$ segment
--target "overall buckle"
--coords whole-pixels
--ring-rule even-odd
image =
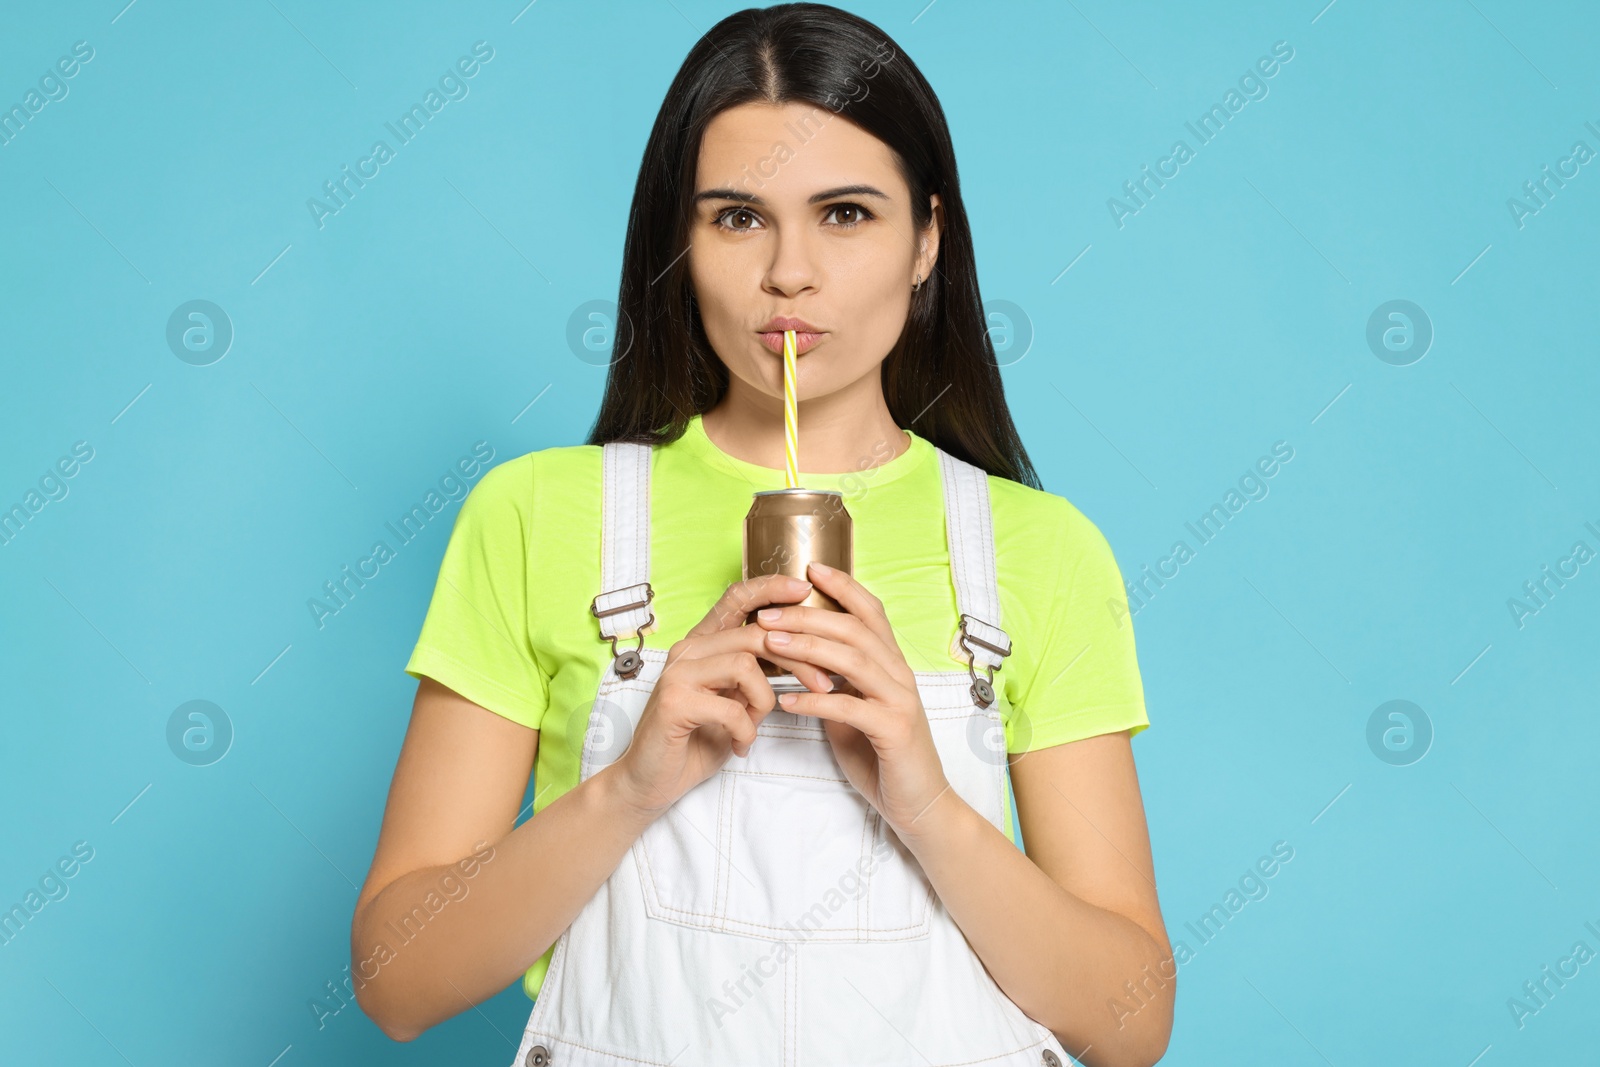
[[[591,602],[590,611],[598,619],[649,606],[653,600],[654,593],[649,581],[600,593]],[[617,675],[623,678],[631,678],[638,674],[643,664],[644,630],[656,623],[653,610],[646,621],[637,628],[638,643],[636,647],[619,653],[617,649],[617,636],[602,634],[602,639],[610,639],[614,665]],[[603,609],[599,608],[598,602],[602,597],[640,587],[644,589],[644,599]]]
[[[1000,664],[986,666],[986,678],[979,678],[975,669],[976,654],[972,646],[976,645],[1003,659],[1011,654],[1010,641],[1001,628],[964,612],[959,615],[959,644],[968,654],[968,668],[972,683],[969,690],[975,703],[983,709],[993,704],[995,697],[992,680]],[[994,644],[968,632],[967,625],[969,618],[1000,632],[1006,643],[1004,647]]]

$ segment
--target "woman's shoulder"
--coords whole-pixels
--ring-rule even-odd
[[[1051,602],[1089,589],[1114,597],[1123,587],[1122,572],[1112,548],[1097,524],[1066,497],[993,475],[989,479],[998,579],[1002,588],[1023,599],[1041,597]]]
[[[1105,550],[1106,541],[1098,526],[1066,497],[999,476],[988,475],[990,498],[997,551],[1003,546],[1030,548],[1050,556],[1065,554],[1076,557]]]
[[[997,577],[1004,606],[1001,614],[1015,643],[1042,649],[1065,617],[1069,618],[1079,644],[1094,640],[1092,634],[1127,617],[1123,574],[1110,544],[1094,521],[1064,496],[991,475],[990,480]]]
[[[569,492],[598,491],[602,451],[599,445],[564,445],[534,450],[503,460],[486,471],[473,491],[480,504],[521,504],[530,506],[537,499],[560,501]]]
[[[476,542],[480,553],[498,558],[522,557],[538,568],[543,580],[571,574],[599,558],[597,550],[603,507],[600,479],[602,449],[595,445],[552,446],[509,457],[484,471],[462,505],[455,529],[459,536]]]

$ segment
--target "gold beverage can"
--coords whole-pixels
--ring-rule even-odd
[[[808,581],[808,564],[813,561],[853,574],[853,523],[839,491],[789,488],[756,492],[743,526],[743,579],[772,574],[782,574]],[[843,612],[842,605],[815,587],[797,604]],[[765,673],[770,677],[793,678],[784,671],[758,656]],[[746,614],[747,623],[753,620],[755,608]],[[794,685],[803,691],[804,686],[795,681]]]

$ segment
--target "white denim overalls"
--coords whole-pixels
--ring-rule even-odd
[[[512,1067],[958,1067],[1057,1067],[1072,1062],[1055,1036],[1003,994],[948,913],[918,863],[839,769],[819,718],[778,710],[764,718],[747,759],[733,757],[652,823],[559,939]],[[950,652],[966,669],[916,672],[917,686],[946,776],[955,792],[1002,831],[1007,813],[1003,725],[991,679],[1011,646],[1000,621],[988,486],[983,470],[940,451],[947,536],[959,613]],[[667,652],[642,645],[655,620],[648,603],[651,446],[613,442],[603,447],[602,592],[591,606],[614,650],[591,710],[579,770],[584,781],[626,751]],[[617,650],[617,638],[636,638],[639,647]]]

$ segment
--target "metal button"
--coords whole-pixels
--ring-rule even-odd
[[[1042,1061],[1043,1067],[1060,1067],[1060,1060],[1052,1050],[1044,1049],[1042,1056]]]
[[[638,651],[629,649],[616,656],[614,661],[617,673],[620,677],[630,678],[637,674],[641,668],[643,663],[642,657]]]
[[[545,1046],[535,1045],[529,1049],[524,1061],[525,1067],[550,1067],[551,1061],[549,1052]]]
[[[970,688],[973,699],[978,706],[987,708],[995,701],[995,694],[991,684],[986,678],[975,678]]]

